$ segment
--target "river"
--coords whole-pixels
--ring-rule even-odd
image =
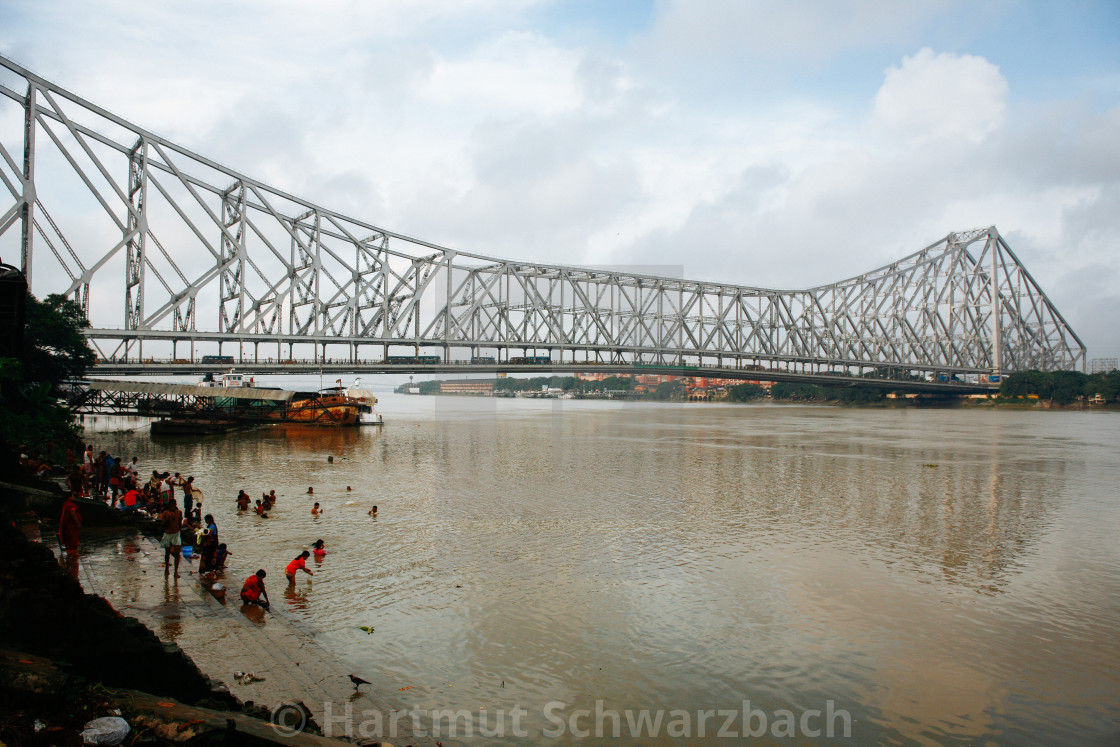
[[[267,568],[274,605],[307,624],[322,643],[406,709],[455,709],[471,716],[474,735],[457,734],[461,743],[612,743],[617,722],[623,743],[676,744],[780,741],[873,744],[1105,744],[1120,737],[1120,417],[1113,413],[859,408],[432,397],[382,394],[385,428],[337,431],[274,427],[226,436],[151,441],[145,430],[113,430],[143,422],[111,418],[88,422],[90,440],[141,465],[195,475],[240,574]],[[287,561],[320,537],[329,553],[285,595],[282,570]],[[281,498],[268,519],[237,513],[233,498],[242,487],[254,498],[273,488]],[[635,739],[633,719],[651,719]]]

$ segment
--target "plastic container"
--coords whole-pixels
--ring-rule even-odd
[[[193,546],[182,546],[181,550],[183,558],[191,558],[193,555]]]

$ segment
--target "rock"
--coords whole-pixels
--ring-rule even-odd
[[[84,744],[103,745],[120,745],[131,730],[129,724],[122,718],[118,716],[110,716],[95,719],[86,723],[81,735]]]

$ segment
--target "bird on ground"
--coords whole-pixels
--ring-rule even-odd
[[[366,684],[371,684],[370,682],[354,675],[350,673],[349,678],[354,685],[357,690],[361,685]]]

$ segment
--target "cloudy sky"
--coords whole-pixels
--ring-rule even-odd
[[[1120,10],[1118,2],[960,0],[814,2],[727,0],[412,0],[408,2],[168,2],[0,0],[0,54],[125,118],[279,188],[394,231],[481,254],[554,263],[632,266],[752,286],[798,288],[839,280],[888,263],[959,230],[995,224],[1097,358],[1120,355]]]

